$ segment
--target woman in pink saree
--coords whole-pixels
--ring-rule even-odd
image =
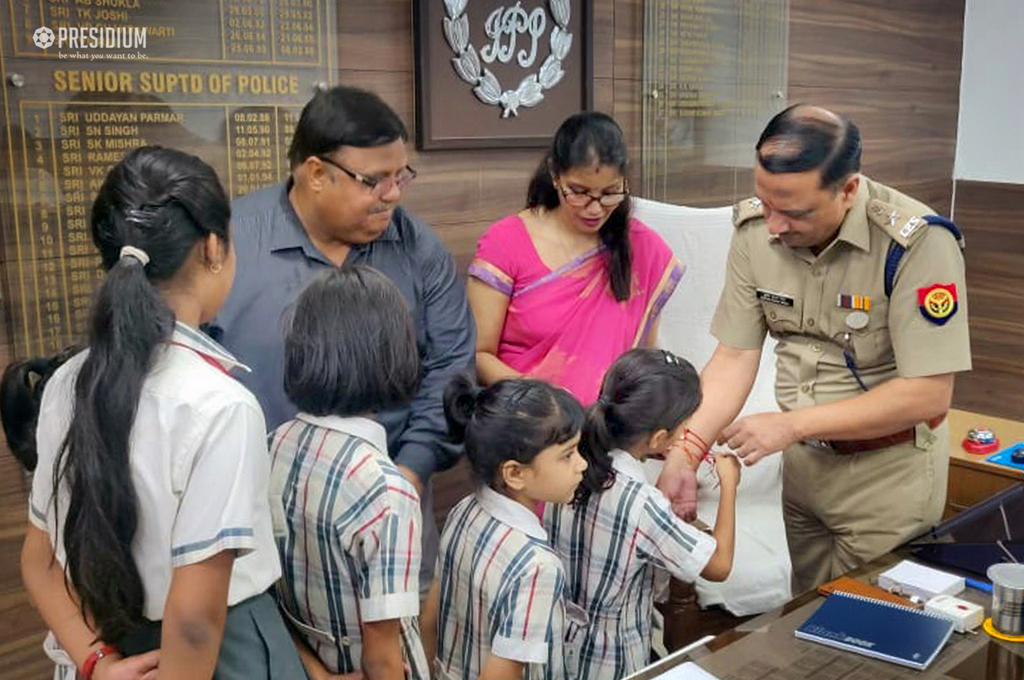
[[[526,208],[491,225],[478,242],[476,256],[469,269],[468,297],[478,329],[477,370],[481,384],[490,384],[504,378],[527,376],[546,380],[569,390],[584,404],[595,402],[603,375],[622,353],[637,346],[654,346],[660,312],[685,270],[658,234],[630,216],[631,206],[626,179],[627,159],[625,140],[618,125],[606,114],[587,111],[565,120],[530,184]]]

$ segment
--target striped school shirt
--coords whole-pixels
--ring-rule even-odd
[[[365,418],[320,417],[302,413],[279,427],[271,436],[271,492],[281,495],[282,503],[274,509],[274,525],[283,576],[277,587],[278,600],[284,612],[332,674],[361,671],[361,622],[400,619],[403,653],[411,678],[426,680],[430,677],[418,629],[421,534],[420,500],[414,487],[404,478],[386,454],[386,432],[380,424]]]
[[[572,631],[572,656],[574,667],[568,670],[568,676],[580,680],[616,680],[639,670],[649,663],[655,575],[657,569],[664,569],[680,580],[693,582],[715,552],[716,541],[677,517],[660,491],[646,481],[641,463],[626,451],[611,451],[615,480],[610,488],[592,496],[581,507],[548,504],[544,510],[544,523],[552,536],[552,544],[565,565],[567,580],[567,598],[585,610],[588,622],[582,632]]]
[[[452,508],[442,533],[437,570],[440,581],[436,669],[440,678],[447,680],[476,680],[490,655],[524,663],[523,680],[562,680],[564,676],[562,638],[565,614],[563,602],[564,574],[561,562],[548,544],[547,534],[536,515],[519,503],[484,486]]]

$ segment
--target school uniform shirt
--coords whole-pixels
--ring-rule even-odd
[[[664,569],[682,581],[693,582],[707,564],[716,548],[716,540],[674,516],[669,503],[658,489],[646,481],[641,462],[625,451],[613,449],[611,456],[616,479],[610,488],[591,496],[582,507],[547,504],[543,520],[550,533],[552,544],[565,566],[567,578],[566,597],[586,611],[585,631],[571,633],[576,667],[568,669],[568,676],[582,680],[611,680],[621,678],[646,666],[649,660],[656,569]]]
[[[403,653],[412,678],[428,680],[429,672],[416,619],[419,612],[419,576],[421,557],[421,515],[419,494],[387,456],[387,436],[383,425],[363,417],[315,416],[301,412],[296,418],[281,425],[271,436],[271,491],[281,497],[282,505],[275,508],[274,525],[284,576],[277,586],[281,608],[332,674],[361,671],[362,645],[361,623],[400,619]]]
[[[515,501],[486,487],[481,487],[476,493],[464,499],[451,510],[442,533],[437,569],[440,581],[436,667],[440,677],[449,680],[477,680],[490,654],[525,664],[524,680],[560,680],[565,677],[562,640],[565,616],[563,599],[564,573],[561,562],[549,546],[547,533],[534,513]]]
[[[151,369],[145,377],[129,439],[131,477],[137,501],[138,522],[131,553],[144,587],[143,617],[155,621],[162,619],[174,569],[201,562],[227,549],[236,551],[228,592],[229,607],[267,591],[281,575],[273,540],[268,489],[270,467],[263,414],[255,397],[226,371],[243,366],[223,348],[193,328],[177,322],[170,340],[156,348]],[[63,532],[70,497],[66,480],[60,485],[56,512],[52,496],[53,468],[73,415],[75,380],[88,353],[86,349],[57,369],[43,392],[37,429],[38,464],[29,500],[31,524],[48,533],[59,564],[66,563]]]

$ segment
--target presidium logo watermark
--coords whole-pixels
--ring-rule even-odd
[[[56,35],[51,28],[43,26],[34,31],[32,38],[33,42],[38,48],[46,50],[56,45],[58,58],[85,60],[110,59],[135,60],[148,59],[147,55],[140,50],[146,49],[147,35],[147,28],[98,26],[75,27],[63,26],[57,28]]]

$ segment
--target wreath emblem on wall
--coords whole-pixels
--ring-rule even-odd
[[[529,14],[521,8],[521,1],[508,9],[501,7],[492,12],[487,21],[487,36],[494,38],[494,43],[481,49],[479,53],[469,40],[469,26],[466,8],[469,0],[444,0],[447,16],[443,20],[444,35],[455,55],[452,59],[453,68],[461,79],[473,86],[473,92],[480,101],[487,105],[502,106],[501,117],[517,116],[519,107],[534,107],[543,100],[545,91],[557,85],[565,75],[562,65],[570,50],[573,36],[568,29],[571,11],[570,0],[548,0],[548,7],[555,24],[549,38],[550,53],[537,71],[525,77],[515,89],[503,89],[495,74],[480,61],[491,63],[496,59],[506,63],[512,60],[518,34],[528,34],[533,38],[532,50],[521,49],[516,56],[519,64],[525,67],[532,65],[536,54],[536,42],[546,23],[546,15],[540,7]],[[500,45],[503,35],[506,42]]]

